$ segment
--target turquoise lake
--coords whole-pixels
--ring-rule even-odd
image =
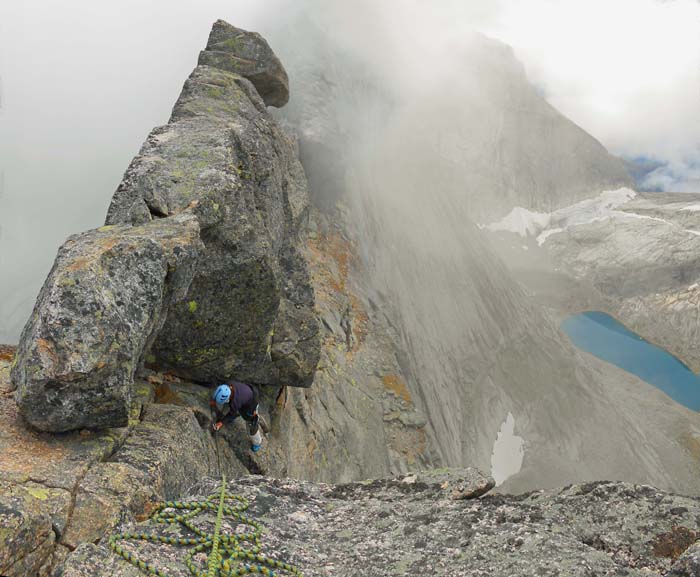
[[[637,376],[660,389],[676,401],[695,411],[700,411],[700,378],[678,359],[664,350],[648,342],[605,313],[592,311],[574,315],[566,319],[561,326],[576,346]]]

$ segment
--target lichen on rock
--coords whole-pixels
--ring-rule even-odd
[[[214,24],[205,50],[200,53],[198,64],[212,66],[238,74],[251,81],[267,106],[283,107],[289,101],[289,83],[286,71],[263,37],[256,33],[247,32],[232,26],[221,19]]]
[[[263,524],[263,553],[298,566],[305,576],[364,577],[418,575],[427,574],[446,577],[505,575],[531,576],[562,575],[577,577],[624,575],[635,577],[669,575],[690,577],[697,566],[697,545],[689,547],[678,559],[654,555],[655,537],[676,527],[695,527],[700,509],[700,500],[661,492],[649,486],[607,482],[591,483],[515,496],[488,494],[478,499],[454,500],[452,493],[453,484],[482,476],[477,471],[443,471],[434,476],[439,482],[394,478],[340,485],[315,484],[287,479],[248,477],[230,482],[228,491],[245,497],[251,503],[246,515]],[[65,577],[131,576],[132,566],[110,554],[106,543],[82,546],[66,561]],[[183,562],[184,551],[131,541],[129,551],[173,575],[188,575]],[[219,481],[205,478],[192,492],[192,500],[199,501],[216,491]],[[119,529],[139,533],[165,533],[160,524],[149,522],[140,525],[124,524]],[[212,527],[213,511],[199,516],[196,524],[203,528]],[[168,529],[167,536],[187,537],[192,535],[179,525]],[[240,527],[233,523],[224,525],[224,531],[233,533]]]
[[[169,307],[184,296],[192,279],[196,260],[202,245],[199,239],[199,225],[193,217],[184,214],[172,219],[161,220],[135,227],[126,225],[90,231],[72,237],[60,248],[55,264],[40,293],[33,313],[22,335],[12,376],[16,389],[16,399],[23,416],[32,426],[45,431],[64,431],[83,428],[119,427],[127,425],[131,400],[131,387],[141,357],[162,325]]]
[[[186,82],[167,126],[155,128],[129,167],[110,205],[107,224],[132,223],[173,214],[191,207],[200,224],[205,248],[186,299],[174,308],[151,350],[156,362],[182,376],[200,381],[235,378],[261,383],[309,386],[319,357],[318,324],[313,310],[314,297],[303,256],[299,252],[299,234],[308,212],[307,182],[293,141],[266,111],[259,77],[248,70],[234,69],[200,57],[200,63]],[[218,21],[212,31],[207,49],[233,50],[243,59],[257,58],[255,66],[274,69],[272,75],[282,76],[281,64],[258,35],[248,33]]]
[[[298,240],[308,212],[307,184],[294,142],[267,112],[265,102],[281,106],[288,97],[287,77],[280,62],[262,38],[219,21],[214,25],[205,54],[233,57],[238,67],[202,61],[187,80],[167,126],[155,128],[129,167],[111,202],[105,227],[71,237],[61,249],[23,333],[12,374],[17,401],[26,420],[35,427],[48,431],[125,426],[129,418],[131,384],[143,360],[199,382],[239,379],[259,383],[310,386],[319,356],[318,323],[314,313],[314,296]]]

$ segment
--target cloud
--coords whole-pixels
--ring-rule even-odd
[[[639,181],[641,189],[655,191],[696,192],[700,192],[700,152],[697,152],[693,155],[689,155],[678,161],[671,161],[663,163],[657,168],[646,175]]]
[[[558,109],[600,140],[614,153],[630,157],[645,156],[659,159],[673,166],[658,183],[670,188],[684,188],[697,177],[693,167],[700,162],[700,3],[695,0],[527,0],[502,0],[498,16],[484,27],[486,32],[512,45],[518,57],[525,63],[530,79],[541,87],[548,100]]]
[[[284,36],[303,43],[303,32],[285,27],[292,11],[314,7],[302,0],[124,0],[117,2],[88,0],[9,0],[0,2],[0,173],[4,173],[4,193],[0,199],[0,340],[15,339],[58,247],[70,233],[101,225],[110,198],[124,170],[152,127],[165,122],[185,77],[191,71],[213,21],[220,18],[267,35],[274,49]],[[554,105],[618,154],[660,158],[666,168],[648,176],[663,187],[692,188],[697,180],[700,97],[700,4],[692,0],[661,2],[654,0],[466,0],[315,0],[343,44],[385,62],[384,73],[391,74],[398,85],[416,83],[417,62],[426,63],[418,76],[426,90],[440,90],[442,86],[429,79],[450,76],[445,60],[432,56],[451,43],[459,45],[473,27],[513,45],[530,75]],[[387,54],[370,53],[378,46]]]

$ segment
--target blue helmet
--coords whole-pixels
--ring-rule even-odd
[[[231,390],[229,386],[225,384],[221,384],[215,390],[213,398],[217,404],[224,404],[228,402],[231,396]]]

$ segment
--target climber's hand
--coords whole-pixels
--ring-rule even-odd
[[[214,431],[218,431],[223,425],[224,424],[220,421],[217,422],[212,425],[213,432]]]

